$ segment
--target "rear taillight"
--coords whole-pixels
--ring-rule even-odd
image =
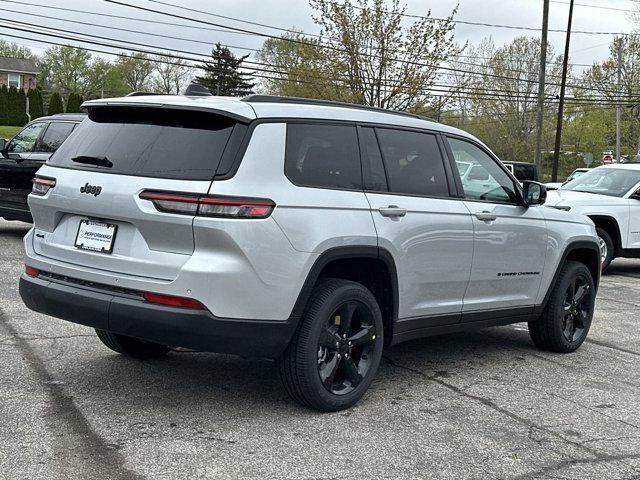
[[[40,196],[46,195],[50,189],[54,188],[56,184],[56,179],[47,177],[38,177],[38,176],[32,179],[32,194]]]
[[[275,207],[275,203],[270,199],[201,195],[191,195],[187,194],[144,191],[139,195],[141,199],[148,200],[152,202],[157,210],[164,212],[212,217],[254,219],[261,219],[269,217]]]
[[[144,292],[142,296],[146,301],[150,303],[168,306],[201,310],[206,310],[206,307],[198,301],[194,299],[153,293],[149,292]]]
[[[37,269],[33,267],[27,266],[25,266],[25,273],[30,276],[33,277],[38,277],[40,273],[41,272]]]

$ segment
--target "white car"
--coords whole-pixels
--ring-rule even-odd
[[[548,190],[556,190],[562,188],[563,185],[581,176],[587,172],[591,170],[591,168],[578,168],[572,172],[567,178],[564,182],[552,182],[544,184]]]
[[[588,216],[596,224],[603,261],[603,270],[607,268],[615,257],[640,258],[640,164],[616,164],[597,167],[565,184],[560,190],[548,192],[547,205],[570,208],[574,212]]]

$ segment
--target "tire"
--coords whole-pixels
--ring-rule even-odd
[[[586,338],[591,325],[595,303],[595,285],[590,271],[583,263],[569,261],[563,266],[544,311],[539,319],[528,324],[530,336],[536,346],[540,349],[560,353],[569,353],[578,349]]]
[[[612,261],[615,257],[615,247],[613,241],[611,237],[607,231],[603,229],[598,227],[596,228],[598,237],[601,244],[601,254],[603,253],[602,251],[603,247],[606,248],[606,255],[603,255],[602,271],[604,271],[608,268]]]
[[[323,279],[315,286],[293,339],[278,361],[279,370],[283,386],[292,399],[306,407],[327,412],[344,410],[356,404],[366,392],[374,378],[382,356],[384,337],[382,315],[376,299],[368,289],[359,283],[338,279]]]
[[[112,350],[128,357],[139,359],[149,359],[161,357],[168,353],[170,349],[166,346],[150,342],[143,341],[132,337],[116,334],[103,330],[95,329],[96,334],[103,344]]]

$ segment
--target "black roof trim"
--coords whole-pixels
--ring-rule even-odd
[[[135,91],[125,95],[128,97],[147,96],[155,96],[164,95],[161,93],[156,93],[139,91]]]
[[[357,104],[327,100],[311,99],[296,97],[292,97],[265,95],[254,94],[243,97],[241,100],[249,103],[282,103],[293,104],[310,105],[327,106],[362,110],[403,116],[417,119],[430,121],[438,124],[438,122],[430,118],[408,112],[394,110]]]

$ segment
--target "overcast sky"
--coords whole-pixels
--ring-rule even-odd
[[[0,0],[0,17],[4,20],[10,19],[69,30],[198,53],[205,54],[211,49],[207,45],[218,42],[239,47],[259,48],[265,39],[258,36],[139,22],[37,7],[38,4],[94,12],[212,28],[204,25],[110,3],[104,0],[21,0],[24,4]],[[407,4],[407,13],[423,16],[430,7],[434,17],[445,17],[459,3],[456,20],[540,28],[543,0],[404,0]],[[311,10],[306,0],[162,0],[167,2],[204,11],[284,28],[296,27],[306,32],[317,33],[318,29],[311,19]],[[636,28],[627,13],[634,8],[633,0],[576,0],[573,30],[631,33]],[[571,63],[588,64],[607,57],[612,35],[589,35],[576,33],[572,36]],[[490,35],[498,46],[520,35],[539,36],[539,32],[459,24],[455,28],[456,41],[476,43]],[[123,2],[208,21],[278,35],[277,30],[195,13],[154,3],[149,0],[117,0]],[[566,29],[568,10],[568,0],[551,0],[550,29]],[[30,33],[0,29],[0,38],[32,47],[38,52],[47,47],[40,43],[12,38],[6,35],[34,36]],[[204,43],[160,38],[140,34],[111,30],[109,26],[173,36],[183,39],[193,39]],[[557,53],[562,53],[565,35],[561,33],[550,33],[549,39]],[[70,20],[88,22],[89,26],[54,20],[55,17]],[[19,12],[28,12],[42,15],[47,18],[36,18]],[[237,54],[250,53],[250,51],[233,48]],[[94,46],[93,48],[115,51],[106,47]],[[70,43],[66,40],[54,39],[59,42]]]

